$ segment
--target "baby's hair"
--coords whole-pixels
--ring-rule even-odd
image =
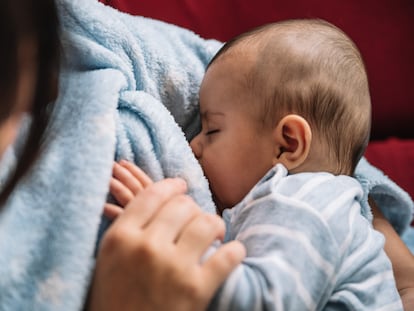
[[[59,29],[59,24],[56,7],[54,0],[0,0],[0,39],[2,43],[0,50],[0,122],[4,122],[8,118],[15,108],[21,66],[19,56],[24,48],[33,47],[33,60],[36,70],[34,97],[28,109],[31,115],[31,123],[26,142],[19,155],[17,167],[11,175],[2,190],[0,196],[0,204],[4,202],[18,181],[33,163],[44,144],[47,128],[52,110],[52,103],[57,95],[60,52]]]
[[[325,21],[316,19],[306,19],[302,20],[291,20],[269,24],[240,35],[225,44],[210,62],[209,66],[224,58],[254,51],[257,55],[254,65],[245,78],[246,88],[262,101],[257,115],[263,126],[274,126],[285,114],[294,113],[300,115],[308,121],[314,134],[318,135],[327,148],[327,156],[332,160],[336,168],[333,173],[338,174],[353,174],[355,168],[365,150],[369,140],[371,121],[371,108],[367,75],[362,58],[356,46],[346,34],[333,25]]]

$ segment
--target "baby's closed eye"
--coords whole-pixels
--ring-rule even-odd
[[[219,132],[219,129],[211,129],[213,130],[209,130],[204,134],[206,135],[210,135],[215,134]]]

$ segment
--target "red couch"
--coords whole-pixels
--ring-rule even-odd
[[[323,18],[343,29],[357,44],[365,60],[370,81],[373,109],[372,139],[365,156],[369,161],[383,171],[414,197],[414,91],[410,89],[414,84],[414,6],[412,0],[361,0],[338,1],[316,0],[295,0],[279,2],[274,0],[210,0],[206,1],[198,0],[100,0],[105,3],[128,13],[160,19],[192,30],[205,38],[213,38],[225,41],[237,34],[255,26],[268,22],[292,18]]]

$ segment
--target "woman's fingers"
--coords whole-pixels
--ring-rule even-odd
[[[186,267],[186,271],[192,275],[197,279],[202,280],[198,285],[200,286],[199,292],[204,294],[200,296],[204,296],[210,300],[218,288],[225,280],[235,268],[239,265],[246,255],[246,251],[243,245],[238,241],[233,241],[219,246],[211,245],[214,241],[223,237],[225,228],[223,220],[216,215],[202,213],[193,219],[182,232],[176,244],[176,257],[180,258]],[[207,249],[210,251],[206,254]]]
[[[201,210],[191,197],[183,194],[184,195],[177,195],[169,201],[165,203],[163,207],[159,211],[151,222],[147,227],[146,234],[150,237],[156,239],[162,239],[166,242],[174,243],[177,240],[181,233],[192,220],[198,215],[202,214]]]
[[[206,283],[206,287],[210,287],[213,291],[219,286],[220,286],[229,275],[242,261],[246,257],[246,252],[245,248],[241,242],[236,240],[227,243],[218,248],[216,252],[211,255],[202,265],[202,273],[201,277]]]
[[[202,262],[199,268],[200,277],[203,281],[204,291],[211,290],[211,296],[216,290],[224,281],[235,268],[239,265],[246,255],[246,250],[242,243],[238,241],[234,241],[221,245],[218,247],[212,245],[214,241],[223,239],[225,232],[225,226],[224,222],[219,216],[205,213],[201,213],[192,219],[192,220],[183,230],[176,244],[178,254],[187,254],[185,255],[180,255],[183,261],[187,261],[189,266]],[[212,253],[205,254],[208,249]]]
[[[119,225],[128,226],[135,228],[142,228],[151,223],[151,220],[158,211],[168,202],[178,195],[183,195],[187,190],[186,184],[183,179],[175,178],[169,178],[150,185],[131,200],[125,207],[124,211],[117,220]]]
[[[199,259],[207,250],[212,243],[216,240],[222,240],[225,233],[225,225],[223,220],[218,216],[213,214],[201,213],[188,224],[183,230],[177,242],[177,249],[178,247],[182,253],[192,253],[194,257],[193,260]]]

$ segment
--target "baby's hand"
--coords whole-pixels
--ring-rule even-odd
[[[115,198],[121,206],[125,206],[129,203],[132,198],[149,185],[153,183],[151,179],[139,168],[135,164],[121,159],[120,163],[114,162],[113,171],[113,176],[111,180],[110,187],[110,192]]]
[[[120,163],[114,162],[113,171],[113,176],[110,183],[110,191],[111,193],[120,205],[120,206],[106,202],[104,209],[104,213],[108,218],[113,219],[117,217],[123,210],[122,208],[126,206],[138,193],[149,185],[153,183],[151,179],[139,168],[135,164],[121,159]]]

